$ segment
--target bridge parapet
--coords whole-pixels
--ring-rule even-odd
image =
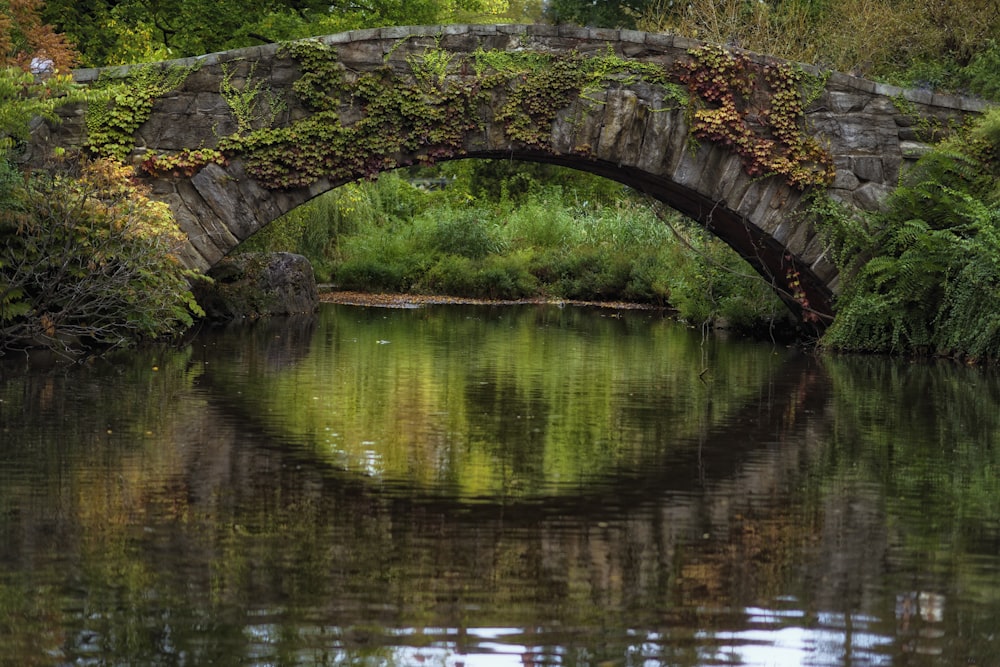
[[[807,305],[822,316],[830,313],[838,272],[827,256],[823,241],[802,213],[803,192],[779,177],[750,177],[741,159],[724,146],[710,142],[692,143],[689,110],[671,102],[669,89],[642,77],[611,76],[603,86],[571,99],[552,117],[538,142],[514,134],[499,112],[516,83],[475,106],[476,119],[448,151],[413,145],[379,157],[377,171],[416,162],[459,157],[512,158],[551,162],[590,171],[626,183],[695,218],[737,250],[782,293],[794,309]],[[804,111],[804,127],[829,153],[836,171],[827,192],[849,206],[874,211],[895,185],[908,160],[916,159],[939,133],[986,107],[982,101],[892,87],[806,65],[797,66],[819,83]],[[476,54],[484,52],[537,53],[599,58],[607,54],[671,72],[703,44],[677,35],[545,25],[448,25],[360,30],[317,38],[336,53],[336,73],[349,85],[388,66],[397,79],[428,88],[413,64],[431,53],[442,54],[440,74],[456,85],[474,85]],[[150,156],[225,145],[226,138],[264,127],[287,128],[318,113],[297,89],[306,70],[284,45],[265,45],[153,65],[164,69],[190,68],[182,83],[152,100],[152,112],[134,131],[129,159],[139,164]],[[333,166],[324,173],[286,185],[263,182],[251,159],[237,151],[226,164],[207,162],[189,173],[149,176],[155,196],[169,203],[191,242],[183,257],[190,266],[206,269],[259,229],[312,197],[373,171],[371,164],[354,168]],[[29,155],[38,162],[53,146],[84,147],[88,141],[84,109],[66,109],[62,125],[38,128]],[[232,93],[255,89],[281,103],[252,118],[234,112]],[[129,76],[130,68],[75,71],[75,80],[87,84]],[[340,103],[335,123],[346,128],[356,125],[368,113],[362,104]],[[747,53],[750,62],[763,67],[779,62],[767,56]]]

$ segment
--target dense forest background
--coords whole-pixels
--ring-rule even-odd
[[[902,85],[1000,100],[1000,8],[994,0],[690,0],[591,1],[587,0],[265,0],[258,2],[179,0],[0,0],[0,56],[8,68],[0,85],[0,133],[4,138],[0,225],[0,347],[86,338],[113,345],[183,330],[200,312],[186,287],[189,278],[164,251],[177,233],[158,206],[113,166],[73,163],[50,175],[25,177],[16,169],[16,147],[30,120],[79,95],[64,77],[69,68],[153,61],[372,26],[485,22],[548,22],[667,31]],[[496,298],[540,296],[594,300],[624,299],[670,306],[691,324],[719,324],[768,332],[793,322],[769,286],[725,246],[694,223],[613,182],[551,166],[488,161],[457,161],[430,168],[399,170],[374,181],[351,184],[302,206],[247,243],[245,249],[293,250],[309,257],[321,281],[352,289],[430,292]],[[818,193],[814,201],[847,276],[835,323],[821,342],[836,349],[953,355],[978,360],[1000,358],[1000,245],[997,178],[1000,114],[988,113],[976,124],[950,137],[905,178],[886,212],[863,219],[847,215]],[[69,248],[102,248],[96,262],[93,250],[67,261]],[[105,274],[117,281],[112,289],[87,283]],[[31,76],[41,61],[49,68],[46,76]]]

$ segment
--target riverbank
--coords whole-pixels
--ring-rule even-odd
[[[606,308],[620,310],[655,310],[671,313],[676,312],[669,307],[623,301],[589,301],[543,298],[531,298],[512,300],[497,299],[493,300],[441,295],[379,293],[333,290],[321,285],[319,289],[319,301],[326,303],[392,308],[414,308],[429,305],[514,305],[537,304],[567,305]]]

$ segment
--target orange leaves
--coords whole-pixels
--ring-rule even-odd
[[[47,74],[69,70],[79,58],[76,50],[63,34],[57,33],[51,25],[44,24],[39,15],[43,0],[9,0],[5,9],[0,12],[0,65],[5,67],[14,66],[38,74]]]
[[[724,145],[740,156],[746,173],[752,176],[782,175],[789,185],[801,189],[811,186],[823,186],[829,183],[834,172],[831,158],[812,137],[805,134],[802,125],[803,110],[799,88],[800,73],[785,65],[758,65],[743,54],[730,53],[720,47],[706,46],[689,52],[693,59],[679,65],[677,69],[679,80],[688,87],[694,100],[700,100],[701,106],[693,111],[691,132],[695,137]]]

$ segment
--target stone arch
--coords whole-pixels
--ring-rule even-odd
[[[189,240],[181,257],[190,268],[207,269],[259,229],[310,199],[350,181],[407,164],[455,158],[509,158],[558,164],[618,180],[693,218],[731,246],[763,276],[794,311],[821,324],[831,317],[838,284],[837,271],[805,210],[803,192],[779,176],[751,177],[738,157],[723,145],[707,142],[692,144],[687,111],[670,99],[669,90],[640,76],[610,76],[601,88],[568,100],[534,138],[515,137],[490,103],[477,102],[477,121],[440,146],[402,145],[371,164],[355,165],[281,187],[263,184],[253,176],[253,165],[238,152],[224,164],[209,161],[183,173],[148,176],[155,197],[169,204]],[[468,82],[472,60],[478,52],[610,55],[629,62],[666,71],[690,59],[690,50],[702,44],[678,36],[563,26],[478,25],[384,28],[321,37],[315,42],[336,51],[336,63],[327,65],[325,88],[344,73],[356,78],[377,70],[426,86],[413,59],[437,53],[441,81]],[[828,149],[837,172],[828,193],[843,204],[863,209],[876,209],[895,183],[906,161],[924,150],[927,127],[938,127],[985,107],[977,101],[903,90],[802,66],[824,83],[805,112],[808,131]],[[281,45],[267,45],[160,64],[160,68],[189,67],[193,71],[179,86],[156,96],[150,116],[135,130],[131,159],[138,164],[151,155],[218,146],[221,138],[238,131],[240,123],[226,97],[225,87],[260,83],[289,104],[268,126],[281,129],[318,113],[295,87],[304,69]],[[41,125],[34,133],[29,158],[38,161],[54,146],[87,146],[83,109],[68,109],[60,126]],[[350,126],[364,115],[352,102],[342,103],[330,122]],[[107,72],[80,69],[74,75],[81,83],[96,83]],[[748,60],[762,67],[777,62],[765,56],[742,53]]]

